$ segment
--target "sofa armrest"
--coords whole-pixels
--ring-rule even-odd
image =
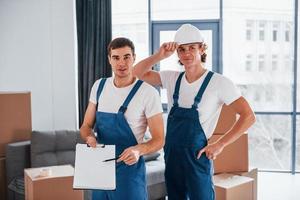
[[[14,178],[21,176],[24,176],[24,169],[30,167],[30,142],[29,140],[27,141],[17,142],[8,144],[6,147],[6,171],[7,181],[8,185]]]

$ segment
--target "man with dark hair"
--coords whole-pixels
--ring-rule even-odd
[[[111,50],[124,47],[126,46],[130,48],[132,52],[132,56],[133,54],[135,58],[135,47],[132,41],[127,38],[119,37],[121,38],[117,38],[113,40],[109,43],[108,47],[107,48],[109,57],[111,54]]]
[[[116,158],[118,156],[116,172],[116,191],[107,191],[97,190],[93,191],[93,199],[116,200],[124,199],[131,200],[146,200],[147,196],[145,166],[143,155],[154,152],[162,148],[164,144],[164,135],[162,115],[162,109],[159,94],[153,87],[148,84],[136,79],[132,74],[133,64],[135,60],[134,45],[128,38],[116,38],[108,45],[109,59],[114,75],[114,77],[100,79],[95,82],[92,88],[88,107],[86,111],[83,123],[80,129],[81,137],[92,147],[96,147],[96,143],[116,145]],[[148,141],[143,143],[143,139],[148,125],[152,138]],[[97,140],[92,130],[94,124],[97,135]]]
[[[167,89],[169,114],[168,116],[165,151],[165,161],[166,165],[165,176],[168,195],[169,200],[215,200],[212,178],[212,166],[211,161],[216,158],[228,144],[232,143],[237,139],[254,123],[255,119],[253,112],[248,103],[237,88],[232,81],[220,74],[215,73],[206,69],[203,63],[206,57],[205,51],[207,47],[205,45],[204,40],[198,28],[190,24],[183,24],[176,32],[174,42],[164,43],[156,53],[137,64],[134,69],[134,73],[141,79],[153,85],[162,87]],[[208,140],[212,135],[217,123],[221,108],[224,103],[239,114],[239,119],[229,131],[215,143],[208,144]],[[180,63],[184,65],[184,72],[172,71],[165,71],[157,72],[150,69],[156,63],[168,57],[173,54],[176,49]]]

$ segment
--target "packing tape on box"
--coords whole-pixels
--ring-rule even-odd
[[[42,177],[47,177],[52,175],[52,172],[50,168],[42,168],[41,170],[40,168],[39,175],[37,176]]]

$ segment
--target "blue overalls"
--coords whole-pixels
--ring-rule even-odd
[[[197,108],[201,100],[203,94],[213,74],[210,70],[205,78],[203,83],[194,99],[194,103],[191,108],[183,108],[178,105],[179,92],[181,80],[184,72],[180,74],[176,82],[175,89],[173,96],[173,106],[170,111],[168,117],[167,126],[166,143],[164,148],[166,168],[165,173],[166,184],[169,200],[183,200],[187,199],[194,200],[215,200],[214,189],[212,179],[212,165],[210,160],[206,156],[204,152],[198,160],[197,155],[200,150],[207,145],[207,139],[199,121],[199,116]]]
[[[125,118],[124,114],[126,110],[128,105],[135,94],[143,82],[138,80],[134,86],[125,100],[123,104],[119,109],[118,113],[96,112],[96,129],[98,136],[97,138],[99,143],[102,143],[106,145],[116,145],[116,156],[118,156],[127,148],[138,144],[134,135]],[[92,199],[95,200],[124,200],[122,199],[131,200],[146,200],[147,198],[146,180],[145,169],[145,165],[144,158],[140,157],[139,161],[135,164],[130,166],[125,164],[124,162],[116,163],[116,190],[112,191],[94,190],[93,191]],[[98,101],[104,86],[106,79],[102,78],[100,82],[97,92],[97,103]]]

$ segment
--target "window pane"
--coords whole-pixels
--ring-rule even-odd
[[[299,37],[300,33],[300,21],[298,21],[298,31],[297,29],[298,35],[298,57],[297,55],[298,60],[297,69],[298,67],[297,74],[298,78],[297,87],[297,111],[300,112],[300,51],[299,47],[300,43]],[[299,171],[300,171],[300,115],[297,115],[296,128],[296,135],[297,139],[296,148],[296,170]],[[300,16],[300,5],[298,2],[298,20]]]
[[[233,80],[241,89],[243,93],[250,102],[255,111],[274,111],[291,112],[293,100],[292,96],[293,78],[293,70],[292,66],[293,54],[293,46],[292,41],[286,43],[285,32],[289,31],[290,41],[294,37],[292,30],[294,18],[294,0],[281,1],[277,0],[272,2],[265,0],[259,1],[252,1],[248,0],[244,1],[232,0],[224,1],[223,40],[223,74]],[[252,59],[249,59],[248,55],[252,55]]]
[[[298,64],[297,65],[297,111],[300,112],[300,44],[299,46],[300,42],[299,40],[300,32],[300,21],[298,20],[298,43],[297,47],[298,49],[297,54],[298,52],[297,60]],[[298,3],[298,18],[300,17],[300,3]],[[299,122],[298,124],[298,131],[299,135],[298,133],[298,139],[300,136],[300,131]],[[300,154],[297,155],[300,156]]]
[[[300,115],[297,116],[296,135],[297,139],[296,146],[296,171],[300,172]]]
[[[285,31],[285,41],[288,42],[290,41],[290,31],[286,30],[288,31]]]
[[[276,42],[277,40],[277,30],[273,30],[273,41]]]
[[[185,20],[189,19],[193,20],[218,19],[219,19],[219,0],[188,0],[182,1],[176,0],[178,1],[170,0],[152,0],[152,20]]]
[[[254,21],[252,20],[247,20],[246,23],[246,40],[251,40],[252,38],[252,33],[254,30]]]
[[[132,40],[135,46],[136,56],[136,62],[148,56],[149,55],[148,28],[148,0],[130,0],[130,6],[128,6],[128,1],[118,0],[112,0],[112,38],[121,37],[126,37]]]
[[[278,34],[279,24],[281,23],[277,22],[273,22],[273,28],[272,26],[273,30],[272,41],[275,42],[277,42],[278,38]]]
[[[249,131],[249,161],[251,167],[257,167],[261,169],[278,170],[290,170],[291,162],[291,116],[275,115],[257,115],[256,118],[257,120],[255,124]]]

